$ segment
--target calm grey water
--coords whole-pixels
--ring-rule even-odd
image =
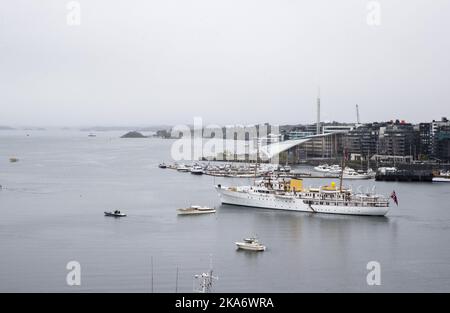
[[[77,292],[151,292],[151,261],[153,257],[153,287],[155,292],[175,292],[177,266],[179,271],[178,288],[180,292],[192,292],[193,275],[208,270],[211,254],[215,272],[220,278],[215,284],[215,292],[264,292],[361,291],[368,292],[391,291],[450,291],[450,184],[352,182],[354,189],[359,184],[366,186],[376,185],[377,191],[389,195],[395,188],[400,202],[385,218],[326,215],[275,211],[219,205],[213,183],[232,184],[249,182],[245,180],[199,176],[156,168],[159,162],[169,160],[171,140],[154,139],[119,139],[121,133],[111,132],[98,133],[96,138],[88,138],[87,133],[75,131],[1,131],[0,136],[0,183],[4,188],[0,192],[0,291]],[[233,242],[254,233],[269,247],[265,253],[237,252]],[[175,209],[192,204],[215,206],[219,209],[216,215],[188,217],[177,217]],[[66,286],[66,265],[71,259],[81,263],[81,287]],[[381,286],[368,286],[366,282],[368,261],[378,261],[381,265]],[[104,217],[102,212],[117,208],[130,215],[122,219]],[[329,181],[305,179],[305,185],[319,185]],[[8,162],[13,155],[21,159],[17,164]]]

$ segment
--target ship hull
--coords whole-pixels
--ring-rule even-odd
[[[356,215],[375,216],[383,216],[387,214],[389,207],[376,207],[354,206],[315,205],[310,205],[304,202],[304,199],[292,197],[284,197],[271,194],[257,194],[235,191],[222,187],[217,186],[216,189],[222,204],[226,204],[239,206],[278,210],[330,214]]]
[[[257,245],[259,246],[253,245],[248,245],[244,243],[238,242],[236,242],[236,245],[238,249],[250,251],[265,251],[265,246]]]

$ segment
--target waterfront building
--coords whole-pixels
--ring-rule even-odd
[[[342,124],[334,125],[336,124],[333,124],[329,125],[323,125],[322,128],[322,132],[323,134],[334,133],[347,133],[355,129],[355,124]]]
[[[417,126],[418,140],[417,151],[418,159],[424,159],[428,158],[431,154],[431,150],[433,141],[432,132],[432,124],[430,123],[419,123]]]
[[[448,130],[450,126],[450,121],[446,117],[442,117],[440,121],[432,120],[430,128],[431,136],[430,155],[434,158],[440,160],[449,160],[448,155]]]
[[[377,153],[377,146],[379,131],[379,126],[372,124],[364,124],[351,130],[346,134],[345,139],[345,147],[347,152],[351,155],[357,155],[361,158],[366,158]]]
[[[336,158],[342,155],[344,143],[344,139],[345,133],[340,132],[336,133],[330,133],[317,137],[313,137],[307,141],[302,144],[297,146],[292,149],[295,156],[296,162],[299,162],[310,159],[321,159]]]
[[[386,155],[397,156],[401,156],[414,155],[414,151],[416,144],[416,136],[414,128],[412,124],[397,120],[394,122],[380,128],[379,132],[378,147],[379,154]]]
[[[412,156],[389,155],[380,155],[376,154],[370,157],[371,160],[377,162],[377,164],[399,164],[412,163],[413,159]]]
[[[434,157],[440,161],[450,162],[450,125],[440,125],[436,130],[434,135],[433,138],[433,143]]]
[[[301,139],[307,137],[312,136],[316,133],[312,132],[305,131],[299,130],[292,130],[285,134],[285,140],[294,140]]]

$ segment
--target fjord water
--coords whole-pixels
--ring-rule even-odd
[[[220,279],[214,285],[217,292],[284,292],[359,291],[370,292],[393,291],[450,291],[450,184],[414,183],[393,183],[368,181],[350,182],[354,189],[360,184],[364,189],[376,185],[377,192],[388,195],[395,189],[400,202],[397,208],[394,204],[386,217],[364,217],[285,212],[220,205],[212,185],[219,183],[224,185],[253,182],[245,179],[216,178],[160,169],[157,163],[170,161],[171,140],[153,139],[120,139],[118,132],[101,132],[91,139],[84,131],[1,131],[0,137],[0,216],[0,292],[152,292],[159,292],[175,292],[178,267],[178,292],[192,292],[193,276],[208,270],[211,254],[215,273]],[[236,252],[234,242],[255,233],[268,248],[264,253]],[[218,210],[215,215],[177,217],[175,210],[193,204],[215,206]],[[66,283],[66,264],[73,259],[81,264],[81,286],[69,287]],[[368,286],[366,264],[375,260],[381,264],[381,286]],[[116,219],[103,216],[103,211],[119,209],[128,214],[126,218]],[[326,180],[306,179],[305,186],[330,183]],[[9,163],[9,157],[18,157],[20,162]]]

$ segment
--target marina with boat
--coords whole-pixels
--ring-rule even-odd
[[[168,165],[165,163],[161,163],[158,168],[166,169],[166,168],[193,174],[221,177],[236,178],[249,178],[270,176],[274,175],[278,177],[291,178],[340,178],[341,167],[338,165],[334,165],[330,167],[326,165],[315,167],[313,171],[301,171],[301,172],[292,170],[291,166],[284,166],[273,164],[244,165],[231,163],[217,164],[213,164],[208,163],[204,164],[200,163],[186,164],[180,164],[176,163]],[[370,179],[375,177],[375,174],[370,168],[368,172],[361,171],[357,171],[351,168],[345,167],[343,175],[343,179]],[[333,170],[322,170],[327,167]]]

